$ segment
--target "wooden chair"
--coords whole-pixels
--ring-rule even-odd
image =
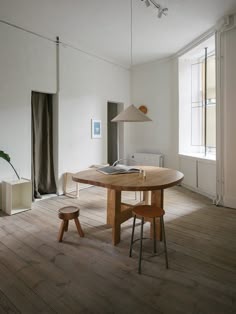
[[[156,245],[156,218],[161,220],[160,221],[161,233],[162,239],[164,243],[164,248],[166,264],[166,268],[168,268],[168,261],[167,250],[165,233],[164,222],[163,215],[164,217],[165,212],[163,209],[155,206],[149,205],[140,205],[134,207],[132,212],[134,217],[132,231],[130,249],[129,256],[132,257],[132,255],[133,243],[138,240],[140,240],[139,255],[139,260],[138,273],[141,274],[142,249],[143,231],[144,219],[151,219],[153,224],[153,250],[155,254],[157,252]],[[141,227],[140,238],[135,240],[134,241],[134,237],[135,225],[136,217],[141,218]]]
[[[63,192],[65,196],[72,198],[78,198],[79,196],[79,191],[81,186],[83,186],[83,184],[78,185],[80,184],[78,182],[74,182],[72,179],[73,176],[76,175],[76,172],[65,172],[63,176]],[[91,168],[99,168],[104,167],[110,165],[108,164],[102,164],[100,165],[92,165],[88,168],[87,168],[83,170],[87,170]]]
[[[78,198],[79,192],[79,184],[75,182],[72,181],[72,176],[76,173],[66,172],[65,171],[63,178],[63,187],[64,195],[68,197],[74,198]]]
[[[78,218],[79,214],[79,208],[74,206],[68,206],[61,208],[58,212],[58,217],[62,220],[58,236],[58,241],[61,242],[63,237],[64,231],[68,231],[69,221],[70,220],[74,219],[78,232],[81,237],[84,237],[84,234],[82,229]]]

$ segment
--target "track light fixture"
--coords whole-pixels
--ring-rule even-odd
[[[154,1],[156,0],[145,0],[145,4],[147,8],[148,7],[150,6],[150,3],[152,3],[154,7],[158,10],[158,14],[157,17],[160,18],[163,16],[161,15],[165,15],[166,17],[168,9],[169,8],[164,8],[159,4]],[[144,0],[140,0],[142,1]]]

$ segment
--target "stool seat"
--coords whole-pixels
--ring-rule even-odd
[[[64,219],[68,220],[73,219],[79,216],[79,208],[74,206],[65,206],[67,207],[60,208],[58,211],[58,216],[60,219]]]
[[[162,216],[166,213],[165,212],[162,208],[150,205],[140,205],[135,207],[134,207],[132,211],[134,215],[143,216],[141,217],[148,218],[160,217]]]
[[[65,206],[67,207],[60,208],[58,211],[58,217],[63,220],[62,221],[58,236],[58,241],[61,242],[63,237],[64,231],[68,231],[69,220],[75,219],[74,220],[75,224],[78,232],[81,237],[84,237],[84,234],[82,229],[78,218],[80,209],[78,207],[74,206]]]
[[[139,239],[134,240],[135,223],[136,219],[137,218],[141,218],[141,224],[140,237],[139,260],[138,273],[141,274],[141,269],[142,251],[143,231],[144,219],[151,219],[153,224],[153,250],[155,254],[157,250],[156,247],[156,219],[160,219],[161,233],[163,237],[164,244],[164,248],[166,263],[166,268],[168,268],[168,261],[167,250],[165,232],[164,224],[164,220],[163,215],[164,217],[165,212],[162,208],[152,205],[139,205],[133,207],[132,212],[134,217],[133,219],[133,223],[130,248],[129,256],[132,257],[133,243]]]

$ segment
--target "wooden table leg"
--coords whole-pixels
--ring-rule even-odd
[[[108,189],[107,196],[107,224],[110,224],[112,227],[112,242],[114,246],[120,242],[120,232],[121,228],[120,228],[121,208],[121,191],[111,190],[113,189]]]
[[[149,205],[151,203],[150,192],[151,191],[143,191],[143,201],[145,205]]]
[[[163,203],[164,191],[162,190],[156,190],[151,192],[151,204],[156,206],[159,207],[163,208]],[[156,219],[156,238],[159,240],[161,240],[161,235],[160,220],[158,219]],[[153,238],[153,224],[151,221],[150,237]]]
[[[156,191],[152,191],[151,196],[151,204],[156,206],[159,207],[163,208],[163,204],[164,190],[154,190]]]

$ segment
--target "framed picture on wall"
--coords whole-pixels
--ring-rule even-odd
[[[97,120],[93,119],[91,121],[92,125],[91,128],[92,134],[92,138],[101,138],[101,120]]]

